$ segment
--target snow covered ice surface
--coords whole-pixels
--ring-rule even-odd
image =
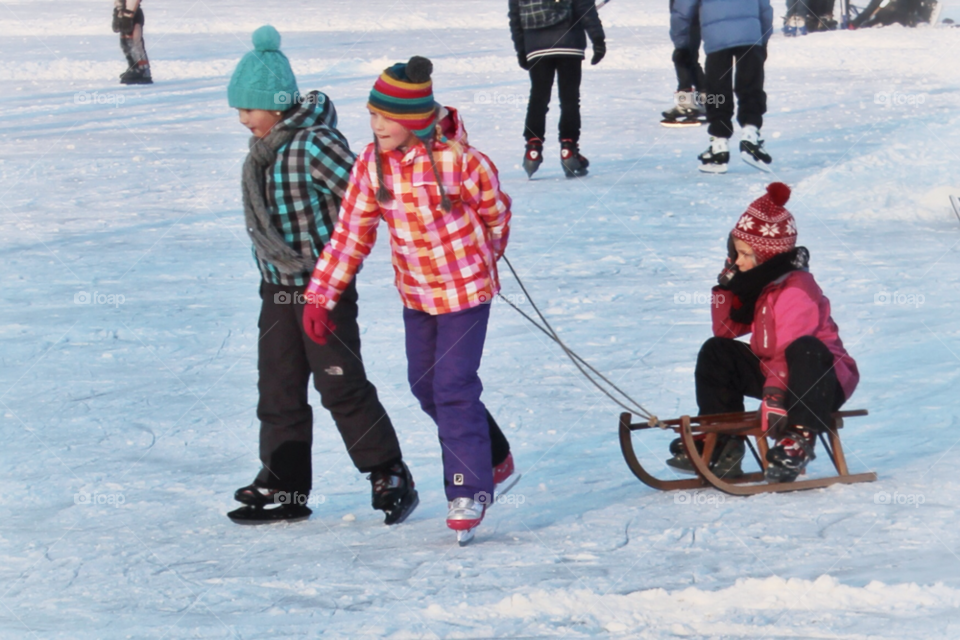
[[[277,25],[302,89],[322,89],[338,106],[343,130],[358,150],[369,138],[364,98],[381,68],[416,53],[433,58],[438,98],[461,109],[474,144],[497,162],[515,214],[509,254],[532,294],[571,346],[663,418],[695,410],[692,374],[696,353],[709,333],[708,305],[689,302],[707,292],[723,259],[726,232],[770,178],[735,160],[725,177],[699,175],[695,156],[708,144],[705,130],[667,130],[657,123],[675,88],[663,0],[617,0],[602,10],[610,54],[584,73],[582,150],[592,163],[588,179],[564,181],[552,135],[537,179],[528,182],[520,166],[527,77],[516,65],[502,1],[327,2],[148,0],[146,38],[157,85],[119,87],[122,60],[106,0],[7,0],[0,12],[0,252],[0,418],[5,472],[0,476],[0,638],[360,638],[613,637],[646,638],[960,638],[960,483],[957,479],[959,328],[956,321],[960,229],[946,196],[960,191],[959,29],[895,28],[772,39],[767,67],[768,115],[763,129],[776,177],[796,187],[790,205],[844,338],[864,377],[848,408],[869,408],[871,416],[849,421],[844,438],[852,471],[877,470],[878,483],[742,499],[708,491],[682,497],[653,491],[636,481],[622,461],[615,434],[618,409],[581,379],[559,350],[504,304],[495,304],[482,373],[486,402],[509,436],[523,480],[487,517],[471,546],[459,549],[447,528],[436,433],[407,390],[400,310],[384,236],[359,278],[365,360],[400,434],[422,501],[408,522],[389,530],[369,507],[369,482],[354,470],[316,396],[314,517],[303,524],[240,528],[226,519],[234,489],[251,481],[258,467],[256,407],[257,274],[243,227],[238,177],[248,138],[224,99],[227,78],[261,23]],[[644,463],[663,476],[669,434],[649,433],[635,439]],[[504,293],[522,302],[518,285],[504,274]],[[829,471],[821,454],[810,475]]]

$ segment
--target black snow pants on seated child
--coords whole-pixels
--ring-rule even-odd
[[[367,378],[361,357],[356,284],[352,282],[329,317],[337,329],[323,346],[316,344],[303,331],[302,320],[305,289],[261,282],[262,307],[259,322],[258,364],[259,382],[260,457],[263,467],[256,479],[257,485],[282,491],[308,493],[312,485],[313,412],[308,400],[308,383],[312,374],[323,405],[331,414],[353,463],[361,473],[402,460],[401,451],[393,425],[378,397],[376,388]]]
[[[834,370],[834,356],[822,341],[812,336],[803,336],[788,346],[785,352],[788,370],[788,388],[786,392],[786,405],[789,425],[804,427],[815,433],[823,432],[832,427],[831,413],[837,411],[846,400]],[[734,339],[714,337],[704,343],[698,356],[695,372],[696,394],[700,415],[744,411],[744,397],[762,398],[766,376],[761,369],[760,361],[747,344]]]

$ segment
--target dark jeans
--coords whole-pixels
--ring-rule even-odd
[[[379,466],[399,461],[402,455],[394,428],[378,397],[376,389],[367,379],[361,357],[356,285],[351,283],[330,316],[337,329],[324,347],[315,343],[303,332],[302,321],[303,307],[302,288],[274,285],[264,282],[261,286],[262,307],[259,322],[258,362],[259,382],[260,455],[263,466],[256,482],[263,486],[288,491],[310,492],[312,484],[311,448],[313,436],[313,414],[308,399],[308,386],[311,373],[322,404],[331,414],[353,463],[360,472],[368,472]]]
[[[422,408],[437,424],[442,453],[446,496],[449,501],[459,497],[474,498],[480,492],[493,493],[492,465],[501,462],[509,451],[508,442],[481,402],[482,384],[478,375],[491,306],[485,304],[457,312],[436,315],[405,308],[403,314],[405,325],[409,383]],[[503,455],[498,462],[496,455]]]
[[[733,339],[714,337],[705,342],[699,353],[695,370],[696,396],[701,415],[744,411],[744,397],[762,398],[764,383],[766,379],[759,360],[746,343]],[[789,425],[803,426],[817,433],[832,427],[831,413],[838,410],[846,400],[834,370],[834,356],[820,340],[809,335],[798,339],[787,347],[788,385],[786,400]]]
[[[531,83],[531,88],[526,117],[524,137],[528,141],[533,138],[545,140],[546,119],[552,92],[554,77],[556,75],[560,105],[559,138],[579,141],[581,127],[580,108],[580,91],[582,58],[575,56],[558,55],[533,58],[529,72]]]
[[[766,95],[764,91],[764,65],[766,58],[766,49],[761,45],[730,48],[708,54],[705,62],[707,116],[709,123],[708,132],[711,136],[729,138],[733,135],[734,93],[738,103],[737,120],[741,126],[753,125],[760,129],[766,109]]]

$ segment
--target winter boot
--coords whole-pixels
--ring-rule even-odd
[[[419,503],[418,493],[415,489],[415,484],[411,474],[405,463],[399,462],[390,466],[377,468],[371,472],[369,477],[372,489],[372,508],[386,512],[384,524],[391,525],[401,523],[410,515]]]
[[[674,94],[675,107],[662,113],[663,117],[661,124],[667,127],[677,127],[700,126],[706,119],[706,109],[697,99],[697,94],[693,91],[679,91]]]
[[[531,138],[526,144],[523,163],[523,167],[529,178],[532,178],[533,174],[538,170],[542,162],[543,146],[543,142],[536,138]]]
[[[803,426],[788,427],[788,433],[778,440],[775,446],[769,449],[766,456],[767,462],[765,477],[769,482],[793,482],[804,470],[807,464],[815,458],[814,450],[815,440],[814,434]]]
[[[741,158],[747,163],[754,167],[766,172],[770,172],[771,157],[766,151],[763,146],[763,141],[760,137],[760,133],[757,127],[753,125],[745,125],[742,130],[740,146]]]
[[[783,29],[784,35],[788,37],[796,37],[802,35],[807,35],[808,32],[805,18],[798,15],[786,17]]]
[[[726,173],[729,161],[729,138],[711,137],[711,146],[704,152],[698,156],[701,163],[699,171],[709,173]]]
[[[563,139],[561,142],[561,163],[565,174],[567,178],[580,177],[586,176],[588,172],[589,161],[579,153],[578,143],[570,139]]]
[[[710,467],[714,474],[722,478],[734,478],[742,475],[741,463],[745,452],[744,440],[740,437],[731,437],[718,440],[711,458]],[[673,457],[666,461],[667,465],[680,472],[696,474],[696,470],[686,453],[682,443],[682,439],[678,438],[671,442],[669,450]],[[703,450],[703,437],[695,437],[695,443],[701,455]]]

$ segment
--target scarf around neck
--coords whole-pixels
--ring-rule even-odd
[[[276,161],[278,150],[290,142],[297,130],[286,127],[281,121],[263,138],[250,137],[249,152],[244,164],[242,174],[242,189],[246,228],[255,248],[257,255],[277,268],[279,272],[285,275],[296,275],[312,272],[316,262],[291,249],[279,232],[271,223],[271,212],[266,202],[265,185],[265,173]]]
[[[759,265],[745,272],[738,272],[731,280],[727,287],[735,296],[730,313],[730,319],[736,322],[744,324],[751,324],[754,317],[755,307],[761,293],[766,286],[794,270],[807,270],[809,261],[809,251],[803,247],[797,247],[790,251],[776,255]]]

